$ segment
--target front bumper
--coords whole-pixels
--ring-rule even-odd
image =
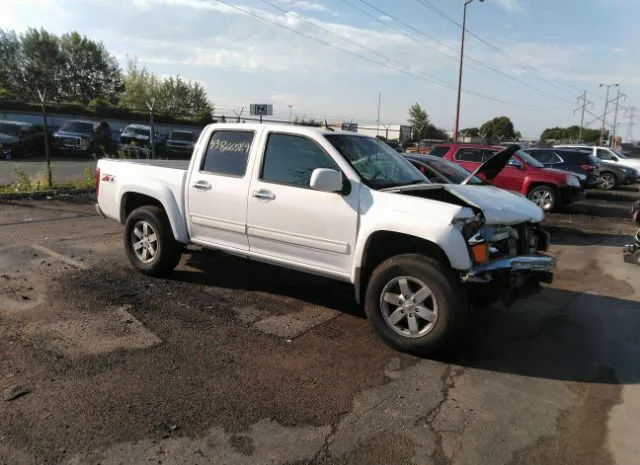
[[[462,281],[466,283],[488,283],[494,281],[497,274],[504,273],[551,273],[556,263],[555,259],[549,256],[541,254],[530,256],[517,256],[498,260],[485,264],[475,266],[463,274]]]
[[[560,189],[560,200],[561,204],[565,205],[581,200],[585,199],[585,193],[580,187],[567,186]]]
[[[553,275],[552,271],[555,266],[555,259],[546,255],[541,254],[528,256],[517,256],[498,260],[486,264],[473,267],[462,275],[462,282],[468,286],[471,302],[486,302],[501,301],[505,306],[510,306],[515,300],[535,294],[541,290],[541,283],[553,283]]]

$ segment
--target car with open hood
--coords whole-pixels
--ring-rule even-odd
[[[545,254],[551,239],[541,225],[544,211],[524,197],[490,186],[465,184],[433,184],[402,155],[374,137],[344,131],[277,124],[211,124],[202,131],[191,160],[99,160],[96,172],[97,209],[101,214],[124,223],[124,247],[131,264],[142,273],[155,276],[170,274],[177,265],[187,243],[352,284],[356,301],[362,303],[374,332],[389,345],[410,353],[430,354],[453,342],[463,328],[470,309],[498,299],[507,304],[536,291],[553,279],[554,258]],[[483,166],[483,175],[489,178],[514,154],[517,146],[501,152]]]
[[[584,189],[579,175],[565,171],[546,168],[539,162],[522,150],[518,150],[512,155],[507,164],[491,181],[494,186],[521,193],[545,211],[551,211],[557,207],[571,203],[584,197]],[[460,144],[451,143],[437,145],[430,154],[434,154],[459,165],[472,172],[496,154],[502,151],[503,147],[479,144]]]

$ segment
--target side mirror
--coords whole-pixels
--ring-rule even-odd
[[[310,187],[312,189],[324,192],[341,192],[343,189],[343,182],[341,173],[333,169],[317,168],[312,173],[310,180]]]
[[[619,161],[618,157],[612,155],[611,157],[611,161],[617,162]]]

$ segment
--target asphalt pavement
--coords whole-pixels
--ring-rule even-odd
[[[603,200],[547,217],[558,267],[555,281],[543,292],[508,309],[498,306],[476,310],[468,335],[458,348],[431,360],[396,353],[375,338],[347,285],[190,247],[177,270],[165,280],[146,277],[132,270],[121,246],[122,226],[95,215],[89,202],[70,200],[0,202],[0,368],[3,399],[0,403],[0,464],[344,464],[567,464],[637,464],[640,406],[640,337],[640,268],[623,263],[620,249],[634,230],[628,218],[598,216]]]

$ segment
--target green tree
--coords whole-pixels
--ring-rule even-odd
[[[90,101],[98,99],[103,102],[111,104],[117,103],[119,96],[123,89],[121,70],[115,58],[109,53],[101,42],[95,42],[76,32],[71,32],[60,36],[60,50],[62,54],[62,65],[60,95],[60,99],[67,102],[76,102],[87,105]]]
[[[177,116],[189,117],[204,122],[211,121],[213,117],[214,107],[208,99],[206,92],[201,84],[185,80],[178,76],[161,79],[143,67],[139,67],[136,60],[129,58],[127,72],[124,77],[124,91],[120,97],[120,105],[127,108],[142,110],[146,109],[146,103],[155,98],[154,111],[166,113]]]
[[[550,141],[548,140],[556,141],[577,142],[594,143],[598,142],[600,137],[600,131],[596,129],[583,128],[582,133],[582,137],[580,137],[580,127],[577,125],[573,125],[565,128],[559,127],[548,128],[544,130],[540,136],[540,141]],[[608,139],[608,130],[605,133],[605,140]]]
[[[427,138],[428,127],[429,123],[429,116],[427,112],[417,103],[410,107],[409,112],[409,116],[408,121],[413,129],[413,139],[417,141]]]
[[[480,129],[476,127],[469,127],[471,128],[461,129],[460,134],[470,137],[479,137],[480,135]]]
[[[46,93],[47,100],[54,101],[59,101],[62,78],[64,57],[61,51],[58,37],[42,29],[29,29],[20,36],[21,53],[19,55],[18,65],[20,66],[19,76],[22,81],[21,97],[26,100],[38,101],[38,91]]]
[[[16,98],[19,94],[24,81],[21,69],[20,58],[21,60],[21,47],[20,40],[16,33],[12,31],[5,31],[0,28],[0,86],[3,90],[3,99]]]
[[[487,139],[492,141],[513,140],[515,137],[515,132],[513,123],[507,116],[498,116],[484,123],[480,128],[480,133]]]

